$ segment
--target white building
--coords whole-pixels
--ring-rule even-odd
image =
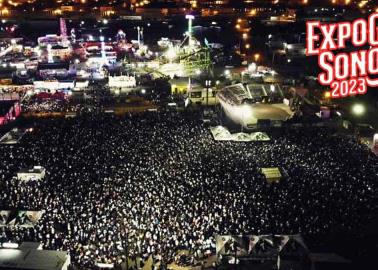
[[[20,170],[17,174],[17,179],[21,181],[40,180],[44,179],[46,171],[45,168],[44,168],[40,166],[35,166],[31,169],[24,169]]]
[[[132,90],[132,88],[136,87],[136,78],[133,76],[127,76],[121,75],[123,76],[109,76],[109,86],[112,91],[120,90],[123,91],[128,90]]]
[[[66,89],[71,89],[71,90],[75,88],[75,82],[72,80],[61,81],[55,80],[46,80],[44,81],[34,81],[33,84],[35,88],[35,89],[44,90],[56,91]]]

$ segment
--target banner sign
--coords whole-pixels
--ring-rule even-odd
[[[366,19],[357,19],[351,22],[323,23],[319,21],[307,21],[306,26],[307,41],[306,50],[307,56],[318,56],[318,63],[322,71],[318,76],[318,80],[322,85],[331,87],[331,98],[339,98],[367,93],[367,87],[378,87],[378,29],[377,25],[378,21],[378,13],[374,13]],[[359,49],[354,51],[349,52],[349,49]]]

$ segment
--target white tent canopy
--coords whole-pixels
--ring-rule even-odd
[[[229,130],[226,128],[222,126],[217,126],[215,127],[210,127],[210,130],[214,138],[214,140],[219,141],[232,141],[241,142],[262,141],[270,141],[270,137],[265,133],[261,132],[247,133],[242,132],[231,134]]]

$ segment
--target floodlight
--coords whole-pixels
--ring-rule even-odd
[[[355,104],[352,108],[352,112],[356,115],[358,116],[364,114],[366,109],[365,108],[362,104]]]

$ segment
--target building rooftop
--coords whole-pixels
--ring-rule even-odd
[[[31,269],[46,270],[57,270],[66,269],[66,268],[70,261],[69,256],[67,252],[61,251],[39,250],[27,249],[28,250],[14,249],[0,249],[0,269],[20,269],[27,270]]]

